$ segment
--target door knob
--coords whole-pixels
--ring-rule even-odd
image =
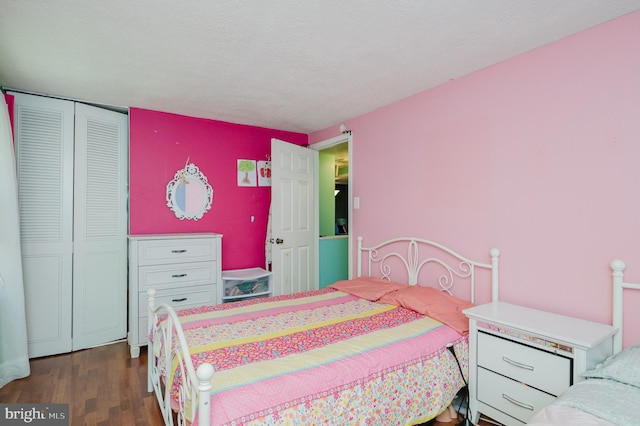
[[[276,239],[276,244],[282,244],[284,242],[283,239],[279,238]]]

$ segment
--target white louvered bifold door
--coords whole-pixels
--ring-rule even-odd
[[[73,336],[73,349],[77,350],[101,344],[126,337],[127,311],[127,156],[128,120],[125,114],[76,103],[75,185],[74,218],[74,237]]]
[[[11,92],[15,99],[14,118],[20,213],[20,224],[29,352],[30,358],[67,352],[106,343],[126,337],[127,243],[127,163],[128,120],[126,115],[69,101]]]
[[[74,106],[72,102],[21,94],[13,94],[15,98],[14,124],[19,194],[20,225],[29,353],[30,358],[71,351],[72,345],[72,239]]]

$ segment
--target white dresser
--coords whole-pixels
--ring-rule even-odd
[[[147,290],[151,288],[156,290],[156,305],[167,303],[177,309],[208,304],[220,303],[218,286],[221,285],[221,245],[222,235],[213,233],[194,233],[190,234],[129,235],[129,331],[128,338],[131,356],[139,357],[140,347],[147,344],[148,327],[147,312]]]
[[[463,311],[470,318],[469,351],[469,390],[472,419],[477,422],[480,412],[506,425],[523,425],[539,410],[552,402],[571,385],[581,380],[579,374],[601,362],[613,352],[613,337],[617,329],[611,326],[501,302],[495,302],[474,307]]]

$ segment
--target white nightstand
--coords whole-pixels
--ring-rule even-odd
[[[480,412],[506,425],[520,425],[525,423],[539,410],[555,400],[557,396],[573,384],[581,380],[579,374],[601,362],[613,352],[613,336],[617,331],[616,327],[501,302],[494,302],[462,311],[470,318],[469,351],[469,389],[472,420],[477,422]]]

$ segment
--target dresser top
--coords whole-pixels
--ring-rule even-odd
[[[217,238],[222,237],[222,234],[216,233],[168,233],[166,234],[132,234],[128,235],[129,240],[151,240],[174,239],[203,238],[204,237],[212,238]]]
[[[463,311],[468,317],[476,320],[498,325],[560,340],[570,345],[585,348],[591,348],[616,333],[618,329],[613,326],[581,319],[539,310],[502,302],[493,302],[467,309]]]

